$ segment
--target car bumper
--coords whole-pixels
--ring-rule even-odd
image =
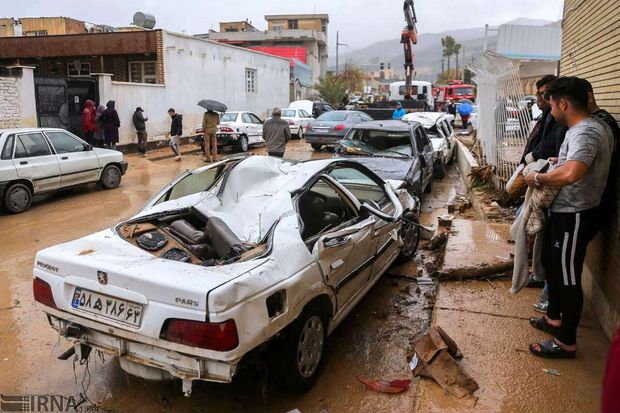
[[[233,133],[217,133],[216,136],[217,140],[217,144],[220,146],[235,145],[237,144],[239,138],[239,134]]]
[[[333,145],[337,145],[344,137],[344,135],[318,135],[310,134],[306,133],[305,137],[305,142],[310,144]]]
[[[119,165],[120,165],[121,173],[122,175],[126,175],[125,174],[128,168],[128,162],[125,161],[121,161]]]
[[[46,312],[51,326],[69,340],[76,344],[84,344],[110,355],[119,357],[122,367],[131,374],[150,380],[163,380],[171,378],[179,378],[185,380],[198,380],[225,383],[230,383],[237,370],[238,362],[229,362],[201,357],[191,355],[139,341],[140,336],[134,333],[124,332],[128,337],[112,334],[106,331],[104,327],[95,322],[43,306],[37,303],[38,307]],[[79,328],[79,338],[71,337],[68,328],[70,326]]]

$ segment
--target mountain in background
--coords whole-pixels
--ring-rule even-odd
[[[475,28],[451,30],[439,33],[423,33],[418,35],[418,43],[414,49],[415,55],[415,67],[417,74],[416,79],[434,81],[441,70],[442,49],[441,38],[449,35],[455,38],[457,42],[462,44],[465,54],[465,60],[467,64],[483,51],[485,27]],[[340,55],[340,64],[347,63],[359,66],[366,70],[378,70],[378,63],[390,63],[395,70],[404,72],[404,60],[403,47],[400,42],[400,38],[383,41],[372,44],[364,48]],[[553,24],[551,21],[525,18],[518,18],[505,23],[510,24],[540,26]],[[497,44],[497,31],[490,31],[488,39],[488,47],[493,50]],[[335,69],[335,52],[329,58],[330,71]],[[462,67],[462,59],[463,51],[459,57],[459,67]],[[455,68],[455,60],[452,56],[451,63],[451,68]]]

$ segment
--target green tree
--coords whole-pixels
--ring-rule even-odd
[[[348,86],[341,76],[336,76],[332,73],[328,73],[325,77],[321,78],[319,82],[314,87],[317,91],[323,100],[335,106],[339,104],[346,93]]]
[[[456,75],[455,79],[460,79],[459,64],[459,54],[462,46],[460,43],[456,43],[454,46],[453,51],[455,56],[456,64]]]
[[[356,66],[351,65],[347,65],[344,71],[338,75],[341,81],[344,82],[347,87],[347,91],[351,94],[356,93],[362,93],[364,89],[366,79],[366,75],[364,71],[360,68]]]
[[[450,73],[451,65],[451,60],[452,56],[456,55],[456,59],[457,71],[458,73],[458,54],[462,46],[461,44],[457,43],[455,39],[451,36],[446,36],[441,39],[441,43],[443,48],[442,56],[447,58],[447,72]]]

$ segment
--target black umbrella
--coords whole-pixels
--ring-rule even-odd
[[[202,100],[198,102],[198,105],[202,107],[208,111],[210,110],[211,111],[225,113],[227,110],[227,106],[224,104],[220,102],[213,100]]]

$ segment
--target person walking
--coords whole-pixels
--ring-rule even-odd
[[[134,113],[132,118],[134,126],[136,130],[137,137],[138,143],[138,154],[143,157],[146,156],[147,150],[147,142],[146,121],[148,121],[148,117],[144,117],[143,110],[141,107],[137,107]]]
[[[168,111],[169,116],[171,117],[170,140],[170,149],[174,152],[176,156],[175,161],[179,162],[183,159],[179,147],[179,142],[182,135],[182,115],[176,113],[175,109],[171,108]]]
[[[271,118],[266,120],[263,126],[263,137],[266,143],[268,154],[271,156],[282,158],[284,156],[286,144],[291,138],[291,134],[288,122],[281,118],[281,109],[277,107],[273,109]]]
[[[467,101],[462,102],[458,107],[458,112],[461,118],[462,122],[462,126],[464,130],[467,130],[468,126],[468,122],[471,114],[473,112],[473,108],[471,104]]]
[[[204,148],[205,162],[212,162],[217,161],[217,129],[219,122],[219,115],[215,112],[209,109],[203,116],[202,126],[203,130]]]
[[[102,149],[105,145],[104,134],[104,126],[101,118],[106,108],[102,105],[99,105],[96,110],[95,116],[95,120],[96,128],[94,135],[94,146]]]
[[[402,108],[402,106],[400,102],[397,102],[395,108],[394,112],[393,110],[392,119],[395,120],[399,120],[404,116],[406,115],[406,111]]]
[[[82,129],[83,135],[83,139],[90,145],[94,145],[94,136],[96,129],[96,116],[95,103],[91,100],[86,100],[84,109],[81,116]]]
[[[553,171],[546,173],[532,172],[526,176],[526,183],[531,187],[549,186],[562,188],[550,207],[543,235],[543,263],[547,277],[549,293],[549,306],[544,317],[530,319],[530,324],[535,328],[552,335],[553,339],[530,344],[529,349],[535,356],[550,358],[573,358],[577,350],[576,337],[584,302],[581,278],[587,247],[597,232],[598,209],[605,187],[610,168],[613,138],[609,126],[595,117],[591,117],[588,108],[588,86],[584,80],[576,77],[560,77],[547,86],[546,95],[549,99],[553,116],[558,124],[569,127],[560,150],[557,166]]]
[[[111,100],[107,102],[106,107],[101,117],[102,124],[103,124],[105,144],[106,148],[116,150],[116,146],[119,141],[119,136],[120,120],[117,112],[115,108],[115,101]]]

